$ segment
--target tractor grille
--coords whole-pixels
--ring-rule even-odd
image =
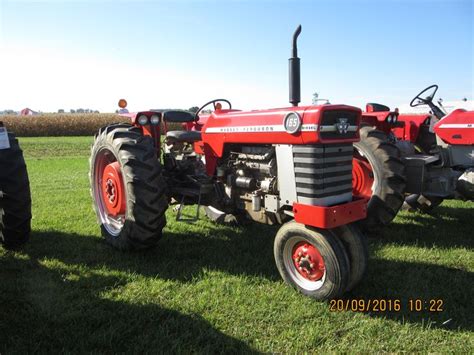
[[[320,124],[321,128],[320,137],[324,139],[332,139],[351,138],[355,138],[357,135],[357,130],[350,130],[345,133],[341,133],[337,130],[336,126],[340,118],[341,119],[346,119],[348,124],[353,127],[358,125],[357,124],[358,113],[350,111],[340,110],[329,110],[323,112],[322,117]],[[324,127],[326,130],[321,129]]]
[[[353,148],[352,143],[347,144],[315,145],[293,146],[293,155],[297,197],[299,202],[309,204],[327,206],[352,200],[352,164]]]

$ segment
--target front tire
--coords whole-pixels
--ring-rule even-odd
[[[367,218],[362,223],[363,226],[370,228],[380,225],[386,225],[394,219],[402,206],[404,201],[405,177],[405,169],[404,165],[400,159],[400,153],[397,147],[389,141],[384,133],[369,126],[365,126],[360,129],[360,133],[361,141],[354,143],[353,176],[353,194],[358,197],[369,199],[367,214]]]
[[[368,249],[367,240],[365,236],[355,224],[345,225],[331,230],[331,231],[342,243],[349,258],[350,272],[349,280],[346,291],[350,291],[355,288],[362,279],[366,272],[368,263]]]
[[[27,170],[22,151],[19,146],[18,141],[13,134],[8,133],[8,137],[10,145],[10,149],[0,149],[0,242],[8,248],[15,248],[25,243],[29,238],[31,230],[31,198],[29,180]]]
[[[108,243],[119,249],[126,250],[146,249],[155,246],[162,235],[162,230],[166,224],[165,212],[168,206],[166,184],[162,174],[162,169],[151,137],[144,136],[139,128],[126,124],[115,124],[100,129],[91,150],[90,169],[89,175],[94,208],[96,212],[102,233]]]
[[[297,289],[302,293],[318,300],[332,299],[340,295],[346,290],[349,280],[350,270],[349,259],[341,243],[328,231],[305,226],[294,221],[282,225],[275,238],[274,247],[274,255],[277,267],[284,281]]]

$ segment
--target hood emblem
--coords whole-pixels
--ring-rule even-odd
[[[340,135],[341,134],[345,134],[348,132],[349,126],[348,119],[346,118],[338,118],[337,121],[336,125],[335,123],[336,128]]]

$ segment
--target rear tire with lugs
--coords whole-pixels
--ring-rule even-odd
[[[165,212],[168,206],[168,201],[166,185],[162,172],[162,167],[158,159],[152,138],[143,135],[139,128],[126,124],[115,124],[100,129],[96,136],[91,151],[89,179],[91,184],[91,195],[102,233],[108,243],[119,249],[126,250],[146,249],[155,246],[162,235],[162,230],[166,224]]]
[[[369,198],[367,214],[367,218],[362,223],[363,226],[370,228],[380,225],[385,225],[391,222],[396,216],[403,204],[404,200],[405,178],[405,168],[400,158],[400,153],[397,147],[392,143],[388,141],[387,137],[384,133],[369,126],[365,126],[360,129],[360,141],[354,144],[354,168],[353,177],[354,195],[356,196]],[[356,181],[357,177],[367,175],[367,169],[371,170],[371,175],[365,177],[365,181],[362,183]],[[357,171],[363,171],[358,176]],[[372,176],[372,182],[369,180]]]
[[[13,134],[8,133],[10,148],[6,149],[0,149],[0,242],[7,247],[17,247],[23,244],[29,239],[31,228],[31,198],[29,180],[26,165],[23,157],[23,153],[19,146],[18,141]]]

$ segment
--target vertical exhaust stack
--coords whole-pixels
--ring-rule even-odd
[[[302,27],[299,25],[294,33],[293,37],[292,56],[289,60],[289,101],[293,106],[297,106],[301,99],[300,90],[301,92],[300,83],[300,59],[297,55],[297,39],[301,32]]]

